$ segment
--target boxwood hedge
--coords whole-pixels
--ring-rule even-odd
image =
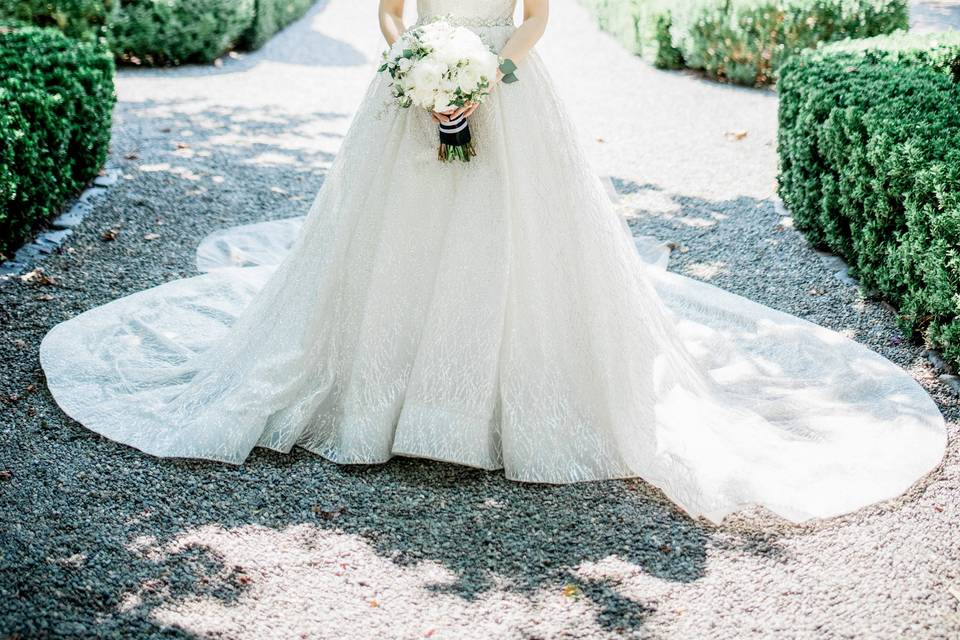
[[[36,227],[59,210],[65,200],[97,174],[105,159],[108,149],[114,93],[113,82],[114,66],[111,54],[98,42],[77,42],[55,30],[5,24],[0,24],[0,251],[6,252],[27,238]]]
[[[209,62],[223,53],[236,43],[254,21],[254,0],[121,0],[121,8],[109,28],[110,46],[120,59],[145,64],[178,64],[190,62]]]
[[[243,48],[249,50],[254,50],[259,48],[276,33],[305,14],[316,0],[256,0],[255,11],[253,21],[243,35],[240,43]]]
[[[57,28],[72,37],[89,38],[105,35],[107,26],[115,17],[119,4],[119,0],[0,0],[0,19],[13,19],[40,26]]]
[[[106,37],[119,60],[136,64],[161,65],[212,61],[234,46],[252,50],[260,47],[274,34],[303,15],[316,0],[0,0],[0,19],[11,19],[58,28],[68,35],[84,39]]]
[[[701,70],[712,77],[748,85],[762,85],[775,81],[778,69],[787,57],[798,50],[850,37],[860,38],[889,33],[908,26],[907,0],[582,0],[595,12],[602,27],[610,31],[630,48],[658,66],[668,68],[686,67]]]
[[[795,57],[783,67],[780,81],[779,192],[801,229],[814,244],[825,246],[846,259],[865,287],[882,295],[896,306],[904,329],[923,336],[955,363],[960,362],[960,33],[923,36],[903,35],[840,43]]]

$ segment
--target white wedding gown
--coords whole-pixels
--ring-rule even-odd
[[[510,480],[556,483],[642,476],[690,513],[716,520],[747,504],[759,504],[791,520],[831,516],[898,495],[939,462],[945,449],[945,424],[935,404],[910,375],[875,353],[833,332],[702,283],[668,273],[654,259],[644,259],[591,168],[536,52],[520,64],[520,83],[500,86],[470,120],[478,156],[468,164],[437,162],[437,129],[424,111],[392,108],[384,77],[377,76],[307,217],[221,231],[201,242],[198,275],[123,298],[56,326],[43,340],[40,356],[51,392],[66,413],[100,434],[158,456],[203,458],[239,464],[256,445],[284,452],[298,445],[338,463],[380,463],[398,454],[503,470]],[[449,14],[499,49],[511,35],[515,0],[419,0],[420,16]]]

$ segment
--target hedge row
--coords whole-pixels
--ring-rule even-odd
[[[138,64],[161,65],[212,61],[234,46],[252,50],[260,47],[274,34],[303,15],[316,0],[0,0],[0,18],[20,20],[42,26],[56,27],[73,37],[84,39],[106,38],[119,60]]]
[[[255,12],[253,21],[244,33],[240,43],[244,49],[253,50],[260,48],[268,39],[291,23],[303,16],[316,0],[256,0]]]
[[[120,12],[108,26],[108,38],[112,49],[120,60],[151,65],[162,65],[212,61],[237,43],[254,20],[254,0],[122,0]]]
[[[815,243],[844,256],[867,289],[876,291],[896,305],[903,329],[925,337],[929,344],[943,351],[954,363],[960,362],[960,33],[925,36],[899,36],[841,43],[798,56],[783,66],[780,82],[779,191],[799,227]]]
[[[57,28],[71,37],[89,39],[105,35],[107,26],[116,16],[120,0],[0,0],[0,19],[21,21],[38,26]]]
[[[596,14],[601,26],[612,33],[630,49],[662,68],[689,68],[701,70],[711,77],[747,85],[762,85],[774,82],[779,68],[788,57],[799,50],[846,38],[861,38],[890,33],[908,26],[908,0],[582,0]]]
[[[59,210],[65,200],[96,175],[105,160],[108,149],[114,93],[113,84],[114,65],[111,53],[98,43],[78,42],[55,30],[0,24],[0,252],[8,252],[30,236],[37,225]]]

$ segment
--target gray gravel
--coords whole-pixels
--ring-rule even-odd
[[[193,247],[205,233],[224,226],[302,213],[320,184],[370,75],[377,50],[374,5],[331,0],[256,54],[215,67],[121,72],[112,162],[125,174],[43,269],[55,283],[14,281],[0,288],[0,400],[0,637],[421,638],[955,638],[960,636],[960,462],[957,443],[958,405],[922,357],[922,348],[899,335],[889,310],[864,298],[809,248],[774,206],[776,97],[773,93],[720,86],[688,74],[657,72],[622,51],[572,0],[554,0],[552,29],[542,47],[598,170],[613,177],[634,229],[679,243],[671,267],[847,333],[909,369],[937,400],[950,422],[951,444],[945,463],[902,498],[826,522],[791,528],[760,512],[741,514],[719,528],[691,521],[642,482],[606,482],[554,488],[507,483],[499,474],[406,459],[370,468],[341,467],[301,452],[286,457],[258,451],[242,469],[197,462],[159,461],[98,437],[61,415],[45,388],[36,352],[44,332],[65,318],[121,295],[192,273]]]

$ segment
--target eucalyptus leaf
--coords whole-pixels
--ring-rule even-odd
[[[506,76],[513,74],[517,69],[516,65],[511,59],[507,58],[499,65],[499,70]]]
[[[502,76],[502,81],[507,84],[510,84],[518,81],[520,79],[513,73],[509,73]]]

